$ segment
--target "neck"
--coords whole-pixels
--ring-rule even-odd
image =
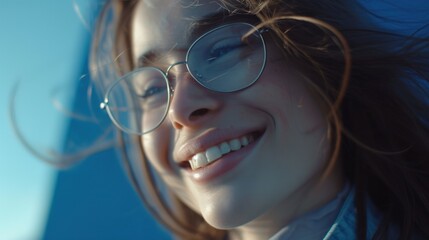
[[[275,205],[265,213],[250,222],[231,231],[231,239],[236,240],[244,239],[249,240],[268,239],[284,228],[288,227],[290,223],[305,214],[320,208],[334,199],[343,187],[344,180],[341,174],[334,174],[322,180],[318,176],[318,178],[308,182],[294,192],[287,198]]]

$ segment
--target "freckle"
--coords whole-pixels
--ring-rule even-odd
[[[303,106],[304,99],[305,98],[301,97],[298,103],[297,108],[302,108]]]

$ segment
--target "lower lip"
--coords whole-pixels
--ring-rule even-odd
[[[194,170],[189,170],[188,172],[191,177],[195,182],[200,183],[205,183],[213,180],[225,175],[230,172],[240,164],[252,150],[258,141],[254,141],[248,145],[236,151],[234,151],[228,154],[223,156],[217,160],[210,164],[204,167]]]

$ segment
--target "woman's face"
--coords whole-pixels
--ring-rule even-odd
[[[308,90],[300,73],[283,58],[279,48],[270,40],[269,33],[263,33],[267,46],[267,57],[266,66],[260,78],[251,86],[243,90],[231,93],[222,93],[209,90],[198,84],[188,73],[184,65],[177,65],[169,72],[176,80],[168,114],[161,126],[154,131],[142,136],[143,148],[148,158],[165,182],[189,207],[202,214],[208,223],[215,227],[225,229],[264,226],[281,227],[293,218],[326,202],[333,197],[340,187],[340,175],[337,170],[331,171],[326,178],[320,178],[329,158],[330,144],[328,137],[328,124],[325,113],[320,108],[321,104]],[[197,21],[223,11],[222,7],[214,1],[201,1],[196,5],[189,4],[196,1],[160,0],[138,2],[132,22],[132,43],[134,60],[138,63],[142,56],[150,56],[156,59],[153,64],[165,71],[167,66],[184,60],[187,50],[196,36],[188,34]],[[200,168],[192,170],[188,161],[201,155],[220,155],[213,147],[226,148],[226,142],[229,148],[237,149]],[[239,21],[236,16],[232,22]]]

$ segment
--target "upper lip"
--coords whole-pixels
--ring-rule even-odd
[[[248,129],[238,130],[234,131],[230,129],[220,130],[222,129],[210,129],[195,137],[183,141],[183,145],[179,142],[173,153],[174,158],[177,163],[181,163],[189,160],[196,154],[202,152],[206,150],[210,147],[217,145],[223,142],[249,134],[260,131],[261,128],[246,128]]]

